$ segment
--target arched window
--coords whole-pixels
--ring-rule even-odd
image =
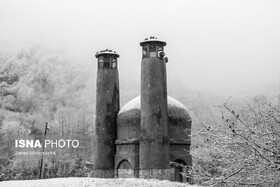
[[[133,178],[134,176],[134,170],[133,170],[131,165],[129,161],[127,160],[122,160],[119,164],[117,170],[117,177],[120,178]]]
[[[185,181],[182,174],[184,172],[186,172],[185,165],[186,167],[186,163],[182,160],[178,159],[174,161],[173,161],[171,165],[171,167],[175,168],[174,176],[174,180],[180,182],[181,182]]]

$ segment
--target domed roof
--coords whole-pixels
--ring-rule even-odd
[[[123,106],[119,112],[119,114],[117,115],[119,115],[130,110],[137,109],[141,110],[140,103],[141,103],[140,100],[140,95],[131,100]],[[183,110],[185,110],[188,114],[188,111],[186,107],[180,102],[174,98],[170,96],[169,95],[167,99],[168,105],[168,109],[177,108]]]
[[[118,130],[117,131],[117,136],[119,140],[130,139],[139,139],[140,135],[141,114],[140,101],[140,95],[130,101],[122,107],[118,114],[117,121]],[[181,103],[177,100],[172,97],[168,96],[168,107],[167,114],[168,112],[168,117],[169,139],[186,139],[190,132],[192,120],[186,107]]]

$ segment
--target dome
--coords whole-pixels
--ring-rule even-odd
[[[130,101],[122,107],[118,114],[117,121],[117,134],[118,140],[135,140],[139,139],[140,127],[141,119],[140,96],[138,96]],[[187,135],[190,135],[191,123],[191,118],[187,109],[184,105],[174,98],[169,96],[168,97],[168,115],[169,137],[171,139],[189,139]]]

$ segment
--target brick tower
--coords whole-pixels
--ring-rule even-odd
[[[166,46],[166,42],[158,40],[156,37],[150,37],[141,42],[142,49],[141,76],[141,119],[140,132],[139,169],[139,177],[146,178],[159,178],[156,176],[162,177],[169,172],[170,165],[169,150],[169,143],[167,117],[167,96],[166,73],[166,61],[164,51],[164,46]]]
[[[106,49],[96,53],[96,57],[98,60],[97,81],[96,86],[96,116],[94,132],[94,164],[95,172],[93,175],[96,177],[114,177],[114,157],[115,153],[116,127],[116,121],[117,115],[119,111],[119,81],[117,65],[117,58],[120,56],[114,51]]]

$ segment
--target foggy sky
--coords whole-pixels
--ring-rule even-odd
[[[143,0],[139,1],[127,0],[104,0],[100,1],[70,0],[26,0],[22,1],[14,0],[0,0],[0,50],[6,50],[25,47],[30,45],[37,44],[56,49],[63,49],[79,63],[89,67],[96,75],[96,60],[94,55],[97,51],[108,48],[116,51],[120,54],[119,63],[121,85],[128,81],[132,81],[139,85],[140,75],[141,49],[139,43],[149,36],[155,36],[167,42],[165,49],[166,55],[169,59],[167,66],[168,78],[168,84],[174,84],[178,82],[192,89],[222,92],[227,94],[234,93],[246,94],[257,92],[270,92],[270,88],[279,87],[280,63],[280,1],[276,0],[196,0]]]

